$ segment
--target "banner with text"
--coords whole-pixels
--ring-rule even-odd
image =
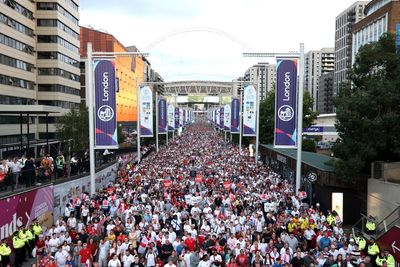
[[[184,126],[183,123],[183,110],[181,107],[179,110],[179,125],[180,127]]]
[[[216,125],[215,125],[218,130],[220,126],[220,110],[218,107],[215,111],[215,117]]]
[[[222,131],[224,128],[224,107],[220,107],[220,124],[219,126]]]
[[[274,143],[274,147],[287,148],[296,148],[296,123],[297,101],[297,59],[282,59],[277,59],[277,71],[275,105],[275,120]]]
[[[231,124],[230,129],[231,127],[231,133],[238,134],[240,131],[239,126],[240,128],[240,113],[239,115],[240,109],[240,100],[237,98],[233,98],[231,102]]]
[[[95,147],[104,149],[109,148],[113,149],[118,147],[117,127],[116,108],[116,85],[115,62],[114,60],[96,60],[94,63],[94,73],[95,95]]]
[[[179,108],[177,107],[175,107],[175,115],[174,113],[175,119],[175,129],[178,129],[179,127]]]
[[[175,108],[172,104],[168,105],[168,130],[169,132],[173,132],[175,129]]]
[[[152,90],[149,86],[145,86],[140,89],[140,136],[143,137],[153,137],[153,95]]]
[[[244,89],[243,98],[243,136],[256,136],[256,123],[257,103],[257,94],[256,89],[253,85],[249,85]]]
[[[167,102],[165,98],[160,98],[158,101],[158,133],[161,134],[166,134],[167,132]]]
[[[224,130],[228,132],[230,132],[231,124],[231,108],[230,104],[226,104],[224,107]]]

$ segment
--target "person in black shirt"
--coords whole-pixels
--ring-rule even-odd
[[[130,267],[144,267],[144,264],[139,261],[139,257],[136,255],[134,258],[134,263],[133,261],[130,265]]]
[[[161,250],[161,256],[164,263],[165,265],[168,261],[168,258],[172,255],[172,251],[174,250],[173,246],[168,239],[167,239],[165,244],[162,245]]]
[[[303,258],[301,258],[301,252],[298,251],[296,254],[296,255],[291,261],[291,265],[294,267],[304,267],[305,263]]]

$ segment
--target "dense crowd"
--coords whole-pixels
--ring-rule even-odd
[[[380,251],[375,242],[368,244],[362,235],[353,236],[343,231],[341,219],[335,211],[321,211],[318,206],[314,208],[303,204],[301,195],[296,195],[292,183],[283,179],[263,164],[256,164],[247,151],[224,141],[219,134],[206,124],[199,123],[190,126],[181,136],[174,139],[167,146],[161,147],[158,153],[152,153],[138,164],[121,164],[116,181],[92,197],[85,193],[73,199],[64,207],[64,216],[59,218],[51,228],[36,236],[36,243],[27,250],[28,254],[32,252],[37,259],[35,266],[84,266],[135,267],[176,266],[180,267],[257,266],[282,267],[287,266],[326,267],[385,266],[394,267],[393,257],[386,251]]]

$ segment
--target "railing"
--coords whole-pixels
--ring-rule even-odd
[[[353,225],[352,230],[353,235],[359,232],[360,232],[368,239],[372,238],[373,236],[376,240],[377,239],[389,230],[394,226],[396,225],[400,225],[400,206],[399,206],[395,209],[381,221],[379,222],[375,222],[375,231],[371,232],[367,232],[366,229],[366,223],[372,219],[363,214],[361,214],[361,218]]]

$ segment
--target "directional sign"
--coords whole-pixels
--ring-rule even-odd
[[[400,262],[400,227],[396,226],[394,226],[387,232],[378,239],[377,242],[381,250],[383,249],[387,249],[394,257],[397,262]]]

